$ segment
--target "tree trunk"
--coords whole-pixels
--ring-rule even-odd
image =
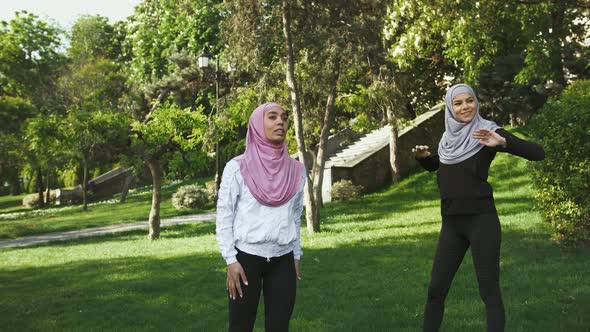
[[[12,168],[9,170],[10,176],[9,180],[10,184],[10,194],[13,195],[17,195],[21,194],[22,190],[21,183],[19,177],[19,170],[16,168]]]
[[[215,147],[215,166],[216,170],[215,175],[215,189],[214,204],[217,205],[218,195],[221,182],[221,178],[222,174],[220,158],[219,142],[216,142]]]
[[[221,176],[222,171],[221,168],[219,143],[218,130],[216,123],[215,125],[215,165],[216,169],[215,178],[215,198],[214,196],[215,205],[217,204],[218,194],[221,182]],[[220,83],[219,60],[219,56],[216,56],[216,62],[215,73],[216,77],[215,81],[216,85],[216,97],[215,101],[216,105],[216,117],[219,118],[219,87]]]
[[[50,206],[51,202],[50,191],[50,172],[48,168],[47,172],[46,181],[46,193],[45,200],[46,206]]]
[[[25,182],[24,187],[24,192],[29,193],[31,192],[31,184],[33,180],[34,172],[35,171],[31,171],[26,175],[28,175]]]
[[[393,111],[392,106],[388,106],[387,111],[388,123],[391,127],[389,142],[390,154],[390,164],[392,180],[392,183],[396,183],[400,181],[401,177],[399,168],[398,143],[398,134],[399,130],[395,116]]]
[[[334,69],[331,87],[328,96],[325,108],[325,110],[316,159],[313,170],[313,190],[316,212],[314,216],[313,225],[314,231],[319,232],[320,230],[320,210],[322,203],[322,188],[324,172],[324,168],[326,159],[326,153],[327,143],[334,116],[334,103],[337,95],[337,91],[336,89],[339,77],[340,61],[338,57],[334,61]]]
[[[307,153],[304,140],[302,120],[302,114],[300,105],[299,92],[295,75],[295,65],[294,54],[292,45],[291,30],[291,21],[289,4],[289,0],[283,0],[283,8],[282,13],[284,38],[287,52],[286,63],[286,79],[289,89],[293,113],[295,134],[298,148],[299,159],[306,167],[310,164],[307,161]],[[319,231],[319,227],[316,231],[314,225],[314,221],[319,219],[313,193],[313,186],[311,178],[308,172],[307,178],[307,182],[305,186],[305,197],[306,217],[307,229],[309,233],[313,233]]]
[[[551,12],[551,23],[552,27],[551,38],[549,48],[549,53],[551,65],[551,70],[553,74],[553,79],[556,86],[553,93],[557,94],[565,88],[567,83],[565,77],[563,65],[563,48],[562,44],[564,41],[564,26],[565,4],[560,0],[553,0],[553,8]]]
[[[83,156],[83,172],[82,189],[83,207],[83,211],[87,211],[87,197],[88,167],[88,158],[85,156]]]
[[[400,181],[401,177],[399,165],[398,142],[398,129],[397,125],[393,124],[392,123],[389,142],[390,146],[390,162],[392,179],[392,183],[396,183]]]
[[[151,210],[149,216],[149,232],[148,239],[153,240],[159,239],[160,235],[160,210],[161,194],[162,172],[161,165],[158,159],[154,158],[150,158],[147,162],[152,176],[152,203]]]
[[[38,198],[38,202],[39,208],[41,208],[45,207],[44,196],[43,194],[44,190],[42,172],[41,167],[37,167],[37,180]]]
[[[120,203],[125,203],[129,190],[134,179],[134,176],[130,174],[125,179],[121,194],[120,201]]]

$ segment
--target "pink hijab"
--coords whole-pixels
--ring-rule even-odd
[[[274,145],[266,137],[264,127],[264,113],[272,107],[283,107],[273,102],[268,102],[257,107],[250,117],[247,137],[246,150],[239,160],[241,174],[248,188],[254,197],[262,204],[269,206],[279,206],[289,201],[298,192],[305,171],[303,165],[289,156],[286,144]]]

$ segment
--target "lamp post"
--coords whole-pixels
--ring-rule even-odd
[[[199,67],[202,69],[208,68],[210,58],[215,58],[215,115],[218,116],[219,114],[219,97],[220,83],[222,78],[222,74],[219,69],[219,56],[213,56],[209,53],[207,49],[205,48],[200,56],[199,55],[198,61]],[[215,175],[216,191],[216,201],[217,199],[217,193],[219,189],[221,180],[221,178],[219,140],[217,136],[217,127],[214,121],[214,125],[215,153],[215,165],[216,171]],[[235,66],[228,65],[228,71],[235,71]]]

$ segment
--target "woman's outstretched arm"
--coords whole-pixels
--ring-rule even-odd
[[[427,145],[416,145],[412,150],[414,157],[420,164],[423,168],[429,171],[436,171],[439,167],[439,159],[437,155],[433,155],[431,154]]]
[[[478,130],[474,133],[473,137],[480,140],[480,143],[490,147],[495,147],[498,151],[505,152],[521,157],[531,161],[539,161],[545,159],[545,153],[543,148],[539,144],[524,140],[501,128],[494,131],[483,129]]]

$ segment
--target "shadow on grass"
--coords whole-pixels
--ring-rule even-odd
[[[322,213],[323,227],[329,231],[317,236],[319,244],[309,244],[302,259],[303,280],[299,283],[296,307],[291,325],[292,331],[421,331],[422,313],[437,236],[434,225],[440,223],[438,192],[434,173],[421,172],[386,190],[346,203],[327,204]],[[190,248],[175,256],[166,258],[143,256],[130,249],[129,257],[99,260],[95,258],[41,267],[30,267],[31,263],[0,270],[0,315],[7,330],[58,330],[227,331],[227,301],[224,288],[225,267],[217,252],[199,252]],[[587,311],[590,306],[590,286],[586,280],[590,272],[590,249],[578,249],[565,252],[550,241],[547,230],[541,225],[530,222],[524,230],[519,223],[504,225],[501,262],[501,281],[507,314],[507,331],[585,331],[590,324]],[[468,252],[449,293],[443,331],[485,331],[484,307],[479,297],[474,269]],[[500,218],[529,211],[532,206],[527,190],[517,190],[529,184],[522,159],[498,158],[490,174],[495,191]],[[185,238],[199,240],[214,234],[214,223],[202,223],[165,228],[161,240],[150,245],[156,246]],[[136,231],[104,237],[51,244],[46,247],[67,247],[71,253],[83,246],[131,241],[145,235],[147,231]],[[32,250],[31,259],[44,259],[41,247]],[[256,330],[261,331],[264,323],[260,309]],[[384,229],[406,229],[397,235]]]
[[[528,170],[526,166],[530,162],[520,157],[514,156],[507,153],[498,153],[495,158],[491,167],[488,180],[496,192],[514,191],[522,186],[530,186],[531,183]]]
[[[0,312],[8,330],[125,330],[226,331],[227,305],[224,284],[225,277],[224,266],[217,253],[196,253],[163,259],[151,257],[134,257],[76,262],[46,267],[29,267],[0,271]],[[334,248],[306,248],[303,260],[303,280],[299,283],[297,303],[291,327],[295,331],[415,331],[421,329],[422,311],[437,234],[431,233],[412,236],[380,238],[374,242],[365,240],[342,244]],[[590,256],[587,250],[564,253],[548,241],[546,234],[511,231],[504,234],[502,258],[502,283],[508,316],[507,330],[535,331],[582,330],[590,324],[586,311],[590,303],[590,288],[583,281],[590,271]],[[457,331],[485,330],[484,308],[479,296],[469,252],[450,291],[443,329]],[[263,320],[260,310],[256,330],[262,330]]]
[[[530,198],[530,197],[524,195],[520,196],[495,198],[496,207],[501,220],[503,216],[508,216],[530,211],[534,208],[534,206]]]
[[[436,241],[436,232],[424,235],[397,237],[377,240],[380,246],[371,241],[365,240],[340,246],[335,249],[307,250],[305,260],[305,282],[301,284],[298,306],[306,309],[297,319],[302,322],[316,322],[309,326],[309,330],[336,331],[416,331],[421,329],[422,313]],[[583,281],[590,270],[590,259],[588,250],[565,253],[549,241],[546,234],[533,234],[520,231],[511,231],[504,234],[502,257],[502,283],[508,319],[507,330],[534,331],[582,330],[590,325],[586,312],[590,304],[590,287]],[[447,302],[447,310],[443,330],[458,331],[485,331],[484,307],[479,297],[478,287],[469,251],[456,277]]]
[[[0,214],[17,212],[30,210],[22,205],[22,201],[25,195],[15,195],[17,196],[9,195],[0,196]]]
[[[40,330],[64,331],[68,330],[91,331],[131,330],[152,331],[208,331],[224,328],[226,305],[224,283],[225,272],[220,264],[220,258],[216,255],[189,255],[168,259],[156,259],[148,257],[136,257],[72,263],[66,265],[37,268],[26,268],[15,271],[0,271],[2,295],[0,313],[3,318],[3,330],[8,327],[11,331]]]

